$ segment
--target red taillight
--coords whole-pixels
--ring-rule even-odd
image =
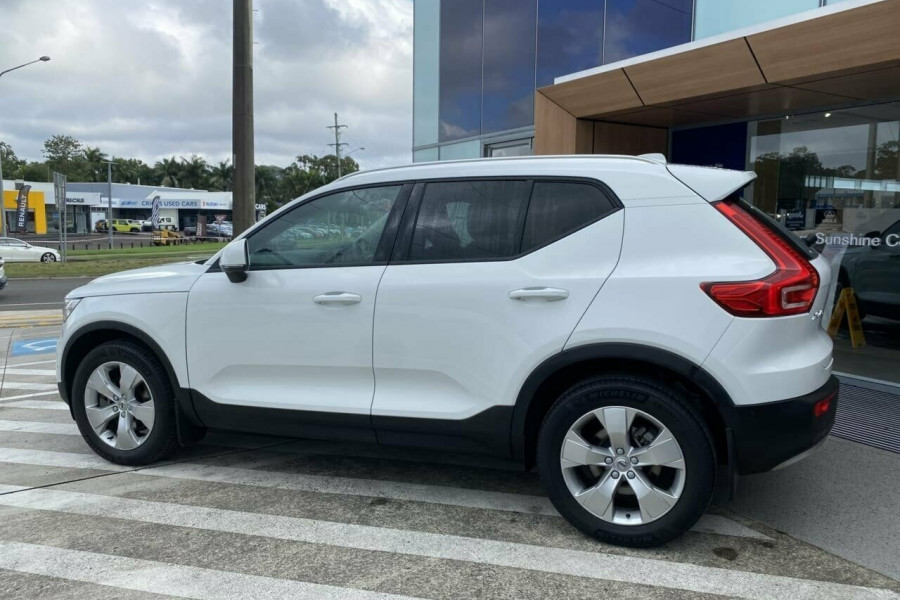
[[[757,244],[775,263],[776,269],[773,273],[759,280],[738,282],[704,283],[700,286],[710,297],[731,314],[742,317],[774,317],[801,314],[809,311],[815,299],[819,284],[818,273],[808,260],[774,231],[735,203],[723,201],[712,205]]]
[[[813,411],[814,417],[818,418],[824,415],[829,411],[833,397],[831,394],[830,396],[818,401],[814,404]]]

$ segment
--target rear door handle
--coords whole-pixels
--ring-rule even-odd
[[[531,287],[511,291],[508,295],[510,299],[521,301],[534,300],[542,300],[548,302],[560,301],[568,298],[569,292],[565,289],[546,287]]]
[[[356,304],[361,302],[361,296],[357,294],[345,292],[329,292],[324,294],[316,295],[313,299],[316,304],[325,305],[349,305]]]

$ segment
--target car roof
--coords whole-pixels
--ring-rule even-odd
[[[420,163],[404,166],[378,169],[350,174],[323,188],[319,188],[316,193],[350,187],[418,180],[484,177],[556,177],[597,179],[608,185],[626,205],[648,198],[690,198],[695,201],[698,195],[708,199],[718,189],[732,191],[756,176],[745,172],[713,168],[691,167],[680,171],[689,175],[691,182],[686,182],[679,172],[677,177],[670,171],[663,155],[652,154],[639,156],[617,155],[575,155],[490,158]],[[703,192],[696,188],[703,183]]]

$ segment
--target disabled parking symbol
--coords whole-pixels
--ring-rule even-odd
[[[20,356],[55,353],[57,348],[58,339],[54,338],[30,340],[21,340],[13,342],[11,353],[12,356]]]

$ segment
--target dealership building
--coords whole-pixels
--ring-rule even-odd
[[[755,171],[759,177],[743,196],[800,235],[827,234],[826,253],[838,275],[833,285],[853,288],[859,301],[865,341],[855,347],[843,332],[837,333],[835,369],[850,380],[889,392],[900,386],[900,242],[900,203],[900,0],[415,0],[413,154],[414,162],[537,154],[663,154],[673,162]],[[852,241],[876,238],[883,243],[866,245]]]

